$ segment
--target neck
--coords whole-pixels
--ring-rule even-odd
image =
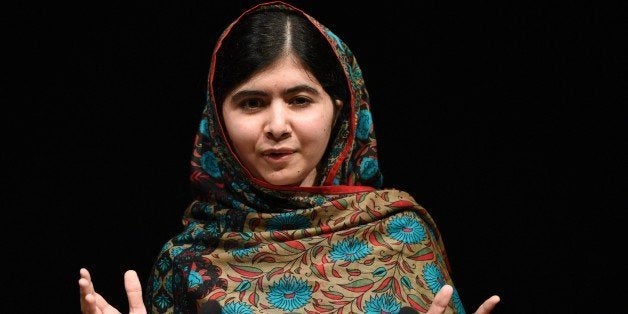
[[[310,187],[314,186],[315,180],[317,176],[317,171],[315,168],[313,171],[309,173],[299,185],[299,186],[304,187]]]

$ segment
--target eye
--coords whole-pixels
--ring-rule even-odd
[[[293,98],[290,103],[293,105],[297,106],[302,107],[309,105],[312,101],[310,98],[302,96],[298,96],[294,98]]]
[[[239,107],[244,110],[249,111],[253,111],[258,109],[264,106],[263,100],[259,98],[250,98],[242,100],[239,104]]]

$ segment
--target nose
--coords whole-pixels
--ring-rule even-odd
[[[268,117],[266,125],[264,131],[267,137],[272,140],[277,141],[282,140],[291,136],[291,129],[289,121],[289,109],[287,108],[287,104],[284,104],[283,101],[274,101],[270,106],[268,112]]]

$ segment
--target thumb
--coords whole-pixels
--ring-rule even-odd
[[[128,270],[124,275],[124,280],[125,288],[128,300],[130,314],[146,314],[147,312],[143,300],[141,283],[137,274],[134,270]]]

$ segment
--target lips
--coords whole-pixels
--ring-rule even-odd
[[[284,156],[286,156],[290,154],[291,153],[271,153],[264,155],[269,158],[278,159]]]
[[[295,152],[294,150],[290,149],[270,149],[262,152],[263,157],[268,160],[271,161],[280,161],[287,158]]]

